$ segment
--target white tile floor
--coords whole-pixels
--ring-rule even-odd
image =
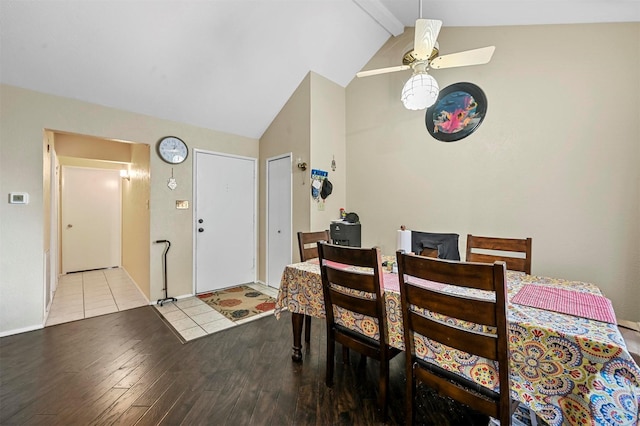
[[[148,305],[148,301],[123,269],[119,268],[108,269],[62,275],[59,281],[45,326],[49,326],[62,323],[120,311]]]
[[[266,312],[262,314],[255,315],[246,319],[235,322],[228,319],[220,313],[198,298],[192,297],[181,299],[176,302],[168,302],[163,304],[163,306],[156,305],[156,309],[162,314],[165,319],[174,329],[181,336],[184,341],[188,341],[257,319],[269,315],[273,315],[273,311]],[[277,299],[278,289],[268,287],[262,284],[246,284],[259,291]]]
[[[148,305],[149,303],[126,272],[120,268],[107,269],[64,275],[60,277],[56,291],[45,326],[49,326]],[[182,299],[176,302],[166,302],[163,306],[155,305],[158,311],[183,339],[187,341],[272,314],[272,311],[235,322],[228,319],[195,296]],[[279,290],[260,284],[249,284],[250,287],[276,298]]]

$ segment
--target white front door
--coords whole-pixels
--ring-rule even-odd
[[[292,205],[291,196],[292,192],[291,155],[267,160],[267,286],[279,288],[282,274],[285,266],[292,262],[292,230],[291,211]]]
[[[61,231],[62,255],[62,273],[121,266],[121,179],[118,170],[95,169],[65,166],[62,169]]]
[[[200,151],[195,150],[195,208],[194,212],[195,224],[195,293],[201,293],[231,287],[236,285],[255,282],[256,272],[256,159]]]

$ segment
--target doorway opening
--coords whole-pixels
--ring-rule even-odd
[[[74,299],[83,303],[82,318],[106,313],[115,306],[119,310],[148,304],[150,295],[150,245],[149,194],[150,147],[146,144],[121,142],[95,137],[45,129],[44,141],[45,189],[49,196],[44,205],[50,214],[45,216],[45,256],[49,261],[49,276],[45,278],[45,325],[62,322],[60,318],[80,319],[77,305],[58,303]],[[75,192],[85,193],[78,200],[67,199],[68,194]],[[69,186],[72,180],[80,183],[80,187]],[[87,271],[71,275],[72,271]]]

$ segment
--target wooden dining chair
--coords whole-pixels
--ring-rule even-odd
[[[511,425],[511,412],[518,404],[511,402],[509,387],[509,354],[506,313],[507,300],[506,270],[504,261],[491,264],[469,263],[429,258],[397,251],[397,256],[406,353],[406,424],[414,424],[415,418],[416,383],[422,382],[438,392],[484,414],[500,420],[501,425]],[[441,352],[451,354],[451,348],[461,351],[465,358],[468,354],[489,360],[488,365],[497,362],[496,371],[499,383],[499,393],[438,365],[437,360],[418,356],[415,349],[424,347],[436,346],[435,352],[427,349],[428,353]],[[469,322],[484,326],[481,331],[464,328],[460,322]],[[443,290],[441,284],[456,286],[460,291],[455,293]],[[476,290],[485,290],[487,298],[480,299]],[[440,283],[431,287],[420,279]],[[476,289],[468,294],[464,293],[465,289]]]
[[[478,262],[491,263],[497,261],[505,261],[508,270],[520,271],[530,275],[531,273],[531,264],[532,242],[532,238],[519,239],[476,236],[469,234],[467,235],[466,262]],[[509,255],[512,253],[523,253],[525,257],[516,257]],[[508,254],[502,254],[496,252],[512,252]],[[482,253],[476,250],[481,249]],[[491,253],[486,252],[491,250]]]
[[[330,233],[328,229],[323,231],[311,232],[297,232],[300,257],[300,261],[304,262],[310,259],[317,258],[318,256],[317,241],[324,241],[331,242]],[[305,342],[310,344],[311,322],[311,317],[308,315],[304,315]]]
[[[303,262],[313,258],[317,258],[318,256],[317,241],[324,241],[331,242],[331,239],[329,230],[323,230],[325,231],[307,232],[297,232],[300,257],[300,261]]]
[[[384,422],[387,416],[387,393],[389,386],[389,360],[401,351],[388,345],[386,312],[383,294],[383,275],[379,248],[358,248],[334,245],[320,242],[318,246],[327,326],[326,385],[332,387],[335,357],[335,341],[343,346],[343,359],[349,348],[363,355],[379,361],[378,407]],[[343,319],[345,315],[354,315],[377,325],[367,334],[347,326]],[[371,273],[353,270],[350,266],[371,268]]]

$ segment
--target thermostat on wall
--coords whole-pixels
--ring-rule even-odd
[[[20,192],[11,192],[9,195],[9,203],[12,204],[28,204],[29,199],[29,195],[28,193]]]

